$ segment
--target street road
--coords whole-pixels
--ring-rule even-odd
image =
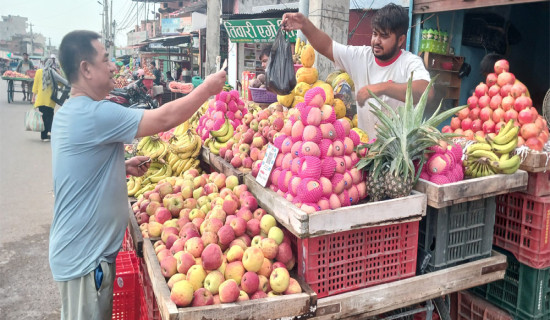
[[[22,102],[22,93],[15,93],[15,103],[7,104],[7,82],[0,79],[0,318],[5,320],[42,319],[60,319],[60,300],[57,287],[52,277],[48,261],[48,244],[49,232],[53,214],[53,192],[50,143],[41,141],[39,132],[29,132],[24,130],[24,114],[31,106],[29,102]],[[20,90],[20,86],[16,83],[16,90]]]

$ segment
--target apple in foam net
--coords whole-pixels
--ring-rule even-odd
[[[258,247],[248,247],[244,252],[242,259],[242,264],[247,271],[258,272],[261,268],[264,260],[264,256],[262,250]]]
[[[211,292],[214,295],[218,294],[219,287],[221,283],[225,281],[224,275],[220,272],[220,271],[216,270],[211,272],[205,277],[204,284],[204,288]]]
[[[170,297],[173,302],[179,307],[185,307],[190,305],[193,298],[194,289],[192,285],[188,280],[182,280],[175,283],[171,291]]]

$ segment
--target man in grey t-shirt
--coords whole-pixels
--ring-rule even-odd
[[[34,70],[34,66],[32,62],[33,61],[30,61],[27,53],[23,53],[23,60],[21,60],[16,68],[16,71],[20,73],[25,74],[30,70]],[[21,86],[22,84],[22,91],[24,96],[23,101],[31,101],[32,93],[31,87],[32,88],[31,82],[26,81],[22,81]]]

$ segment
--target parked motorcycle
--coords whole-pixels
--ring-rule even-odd
[[[143,77],[140,77],[138,80],[130,84],[123,88],[116,88],[112,90],[106,99],[111,101],[122,105],[129,108],[140,109],[153,109],[158,108],[158,101],[153,99],[147,92],[148,91],[147,87],[143,83]]]

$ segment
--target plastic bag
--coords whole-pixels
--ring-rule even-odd
[[[26,112],[25,117],[25,127],[26,131],[34,131],[39,132],[44,131],[44,125],[41,112],[39,112],[37,108],[32,107],[29,111]]]
[[[279,95],[289,95],[296,85],[296,79],[294,69],[294,65],[292,57],[291,46],[285,35],[286,33],[280,27],[272,46],[271,51],[266,70],[266,89]]]

